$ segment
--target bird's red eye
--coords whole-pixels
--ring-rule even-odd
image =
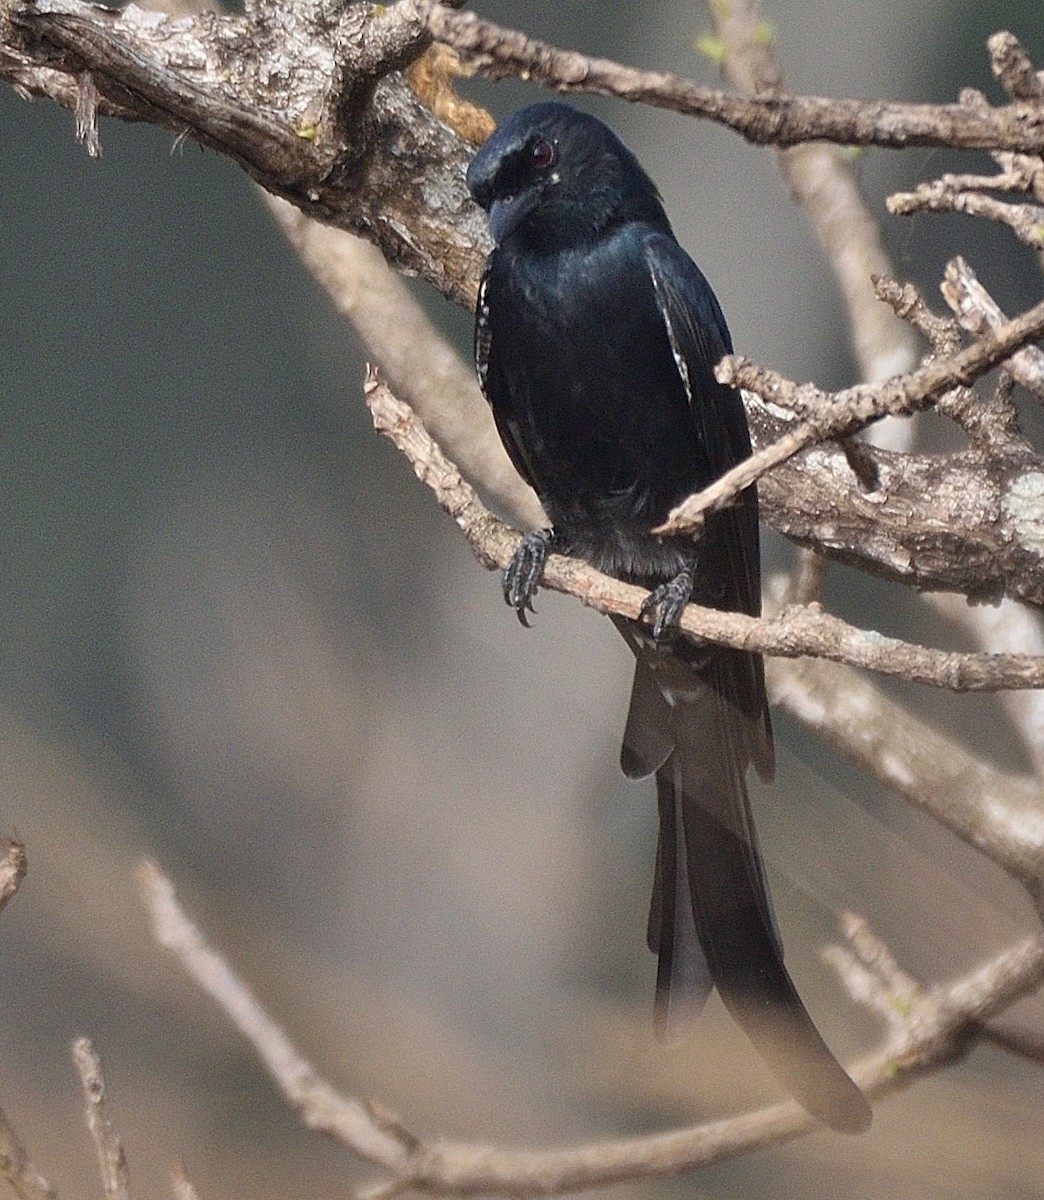
[[[555,149],[551,142],[541,139],[535,143],[532,149],[532,159],[533,163],[537,168],[542,170],[551,166],[555,159]]]

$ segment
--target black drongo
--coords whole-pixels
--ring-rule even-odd
[[[685,640],[675,626],[687,601],[755,615],[760,611],[758,504],[753,485],[731,507],[710,516],[697,540],[651,534],[680,499],[710,483],[751,451],[741,396],[715,380],[713,368],[732,347],[724,317],[708,281],[676,241],[655,187],[634,156],[602,122],[560,103],[542,103],[522,110],[503,122],[476,155],[466,176],[471,195],[488,213],[495,246],[486,265],[476,312],[475,349],[479,378],[509,456],[542,501],[552,528],[529,533],[504,576],[505,597],[524,621],[550,549],[579,556],[604,572],[651,590],[642,622],[616,621],[637,660],[621,756],[623,772],[635,779],[656,775],[660,834],[647,941],[659,957],[656,999],[657,1024],[672,1027],[714,987],[775,1075],[812,1115],[838,1130],[859,1131],[869,1126],[871,1109],[817,1032],[785,968],[749,807],[745,776],[751,763],[766,781],[774,771],[773,743],[760,656]]]

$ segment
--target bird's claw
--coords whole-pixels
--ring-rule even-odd
[[[537,591],[547,558],[554,540],[553,529],[546,528],[527,533],[503,573],[502,586],[505,602],[514,609],[521,624],[529,628],[527,613],[534,612],[532,601]]]
[[[691,599],[694,587],[694,574],[692,568],[685,568],[671,579],[655,587],[642,603],[640,616],[645,620],[652,619],[652,635],[655,640],[659,640],[665,632],[677,624],[685,607]]]

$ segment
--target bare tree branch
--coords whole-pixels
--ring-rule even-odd
[[[992,67],[996,76],[1011,97],[1029,100],[1044,98],[1044,82],[1018,41],[1011,33],[1003,31],[992,35],[987,41]]]
[[[948,263],[941,289],[944,297],[963,329],[979,338],[988,331],[997,331],[1008,319],[971,267],[961,256]],[[1039,398],[1044,400],[1044,350],[1035,345],[1027,345],[1008,360],[1006,367],[1016,381]],[[1044,224],[1044,209],[1040,219]]]
[[[938,180],[920,184],[913,192],[896,194],[888,198],[888,210],[895,215],[908,215],[920,212],[956,212],[988,219],[1008,226],[1023,243],[1035,250],[1044,250],[1044,210],[1039,205],[1001,201],[969,186],[969,177],[957,175],[945,175]]]
[[[24,846],[18,839],[1,839],[0,844],[0,897],[0,912],[18,890],[27,873],[28,861]]]
[[[975,643],[994,652],[1044,654],[1044,630],[1040,614],[1007,599],[996,606],[970,606],[962,596],[940,593],[925,598],[948,620],[971,635]],[[1001,694],[1000,698],[1040,781],[1044,782],[1044,690],[1028,690]]]
[[[936,402],[937,411],[953,420],[965,431],[975,446],[984,452],[1002,458],[1019,458],[1029,447],[1020,430],[1017,411],[1006,391],[998,388],[988,397],[984,397],[974,388],[961,386],[944,393]],[[961,327],[955,319],[939,316],[930,311],[916,288],[910,283],[902,284],[885,277],[878,277],[875,282],[876,293],[901,316],[928,339],[935,356],[949,356],[959,351],[963,343]],[[1027,351],[1023,350],[1009,360],[1009,364]],[[948,275],[953,268],[952,262],[947,268]]]
[[[158,939],[222,1007],[259,1054],[274,1079],[308,1125],[328,1133],[362,1157],[386,1167],[393,1179],[366,1193],[371,1197],[388,1197],[408,1189],[443,1195],[554,1195],[643,1178],[681,1174],[749,1151],[795,1138],[819,1128],[792,1100],[737,1117],[675,1131],[546,1151],[522,1151],[419,1138],[393,1117],[378,1118],[378,1107],[336,1093],[314,1073],[178,905],[172,885],[152,863],[142,870],[142,882]],[[1040,986],[1044,976],[1044,939],[1031,938],[1008,949],[978,970],[946,986],[918,993],[905,1020],[894,1028],[886,1046],[856,1067],[852,1074],[866,1092],[878,1098],[963,1056],[985,1023]],[[894,983],[895,973],[883,973],[877,961],[882,990]]]
[[[176,955],[194,980],[224,1007],[241,1033],[250,1041],[306,1127],[332,1135],[361,1157],[391,1171],[402,1170],[412,1151],[412,1142],[389,1121],[357,1101],[343,1099],[293,1047],[281,1029],[262,1009],[230,967],[206,942],[178,905],[171,884],[154,863],[144,863],[139,877],[157,942]]]
[[[17,1135],[1,1109],[0,1111],[0,1174],[10,1185],[19,1200],[57,1200],[57,1194],[46,1179],[34,1166]],[[0,843],[0,912],[17,892],[27,873],[28,863],[24,846],[18,839],[4,838]]]
[[[688,605],[679,626],[692,637],[742,649],[787,657],[813,655],[957,691],[1044,686],[1044,659],[1038,657],[961,654],[932,650],[852,627],[817,608],[790,608],[773,618],[755,618],[742,614]],[[520,542],[520,534],[505,527],[485,508],[455,466],[448,461],[413,414],[371,371],[364,390],[376,425],[407,456],[420,480],[431,487],[443,508],[454,518],[481,563],[489,569],[506,566]],[[542,578],[545,586],[572,594],[600,612],[639,619],[647,591],[599,573],[580,560],[550,555]]]
[[[547,523],[533,491],[519,476],[503,448],[472,367],[463,365],[455,349],[445,340],[377,249],[352,235],[315,222],[284,201],[268,196],[268,205],[300,257],[356,331],[368,351],[440,442],[453,446],[462,470],[503,508],[528,527]]]
[[[839,146],[808,142],[777,151],[780,170],[791,196],[807,215],[841,286],[848,314],[849,334],[864,380],[873,383],[910,370],[916,363],[915,345],[909,328],[879,303],[870,283],[873,276],[895,274],[877,224],[862,199],[850,159]],[[747,95],[777,97],[783,89],[783,76],[769,43],[747,0],[721,4],[711,1],[705,6],[724,47],[723,72],[728,81]],[[888,449],[908,449],[908,434],[899,443],[889,441]],[[902,423],[892,429],[908,431],[911,426]]]
[[[171,1187],[175,1200],[200,1200],[199,1193],[186,1174],[183,1167],[179,1165],[171,1171]]]
[[[644,72],[607,60],[553,48],[518,31],[503,29],[468,12],[456,12],[443,8],[434,0],[418,0],[432,35],[446,43],[490,78],[522,75],[560,91],[596,92],[716,121],[736,131],[753,143],[787,147],[814,140],[826,140],[848,145],[879,145],[899,148],[916,145],[942,145],[959,149],[1019,150],[1028,153],[1044,151],[1044,109],[1032,101],[1015,103],[983,113],[960,105],[922,105],[777,95],[741,97],[696,85],[690,81],[663,72]]]
[[[24,94],[48,95],[75,112],[77,133],[92,156],[100,153],[99,115],[151,121],[229,154],[266,188],[311,216],[371,239],[390,262],[421,274],[457,302],[470,302],[488,237],[462,186],[461,168],[469,151],[427,110],[397,72],[414,64],[434,31],[497,74],[522,70],[562,90],[588,88],[712,118],[756,141],[785,147],[815,139],[846,143],[989,147],[1002,167],[992,182],[959,175],[930,186],[918,203],[1001,219],[1038,250],[1040,208],[983,195],[999,178],[1041,200],[1041,175],[1028,159],[1044,149],[1041,79],[1009,34],[990,39],[994,70],[1016,102],[994,109],[967,98],[959,105],[906,105],[782,96],[772,60],[754,63],[746,98],[560,51],[425,0],[378,6],[254,0],[243,17],[204,15],[173,23],[130,8],[118,13],[70,0],[0,1],[0,74]],[[914,583],[955,583],[971,595],[1005,591],[1044,603],[1044,467],[1018,437],[1003,394],[976,415],[972,379],[1007,358],[1012,373],[1037,369],[1029,343],[1044,331],[1044,305],[1010,322],[977,297],[976,345],[938,347],[935,359],[901,380],[827,396],[731,360],[729,379],[759,389],[766,403],[751,405],[762,449],[747,471],[780,465],[762,484],[766,512],[793,536]],[[304,1059],[182,912],[165,877],[149,866],[142,877],[159,938],[235,1020],[306,1124],[331,1135],[392,1176],[372,1198],[415,1188],[435,1193],[549,1194],[685,1170],[798,1135],[814,1126],[792,1103],[691,1130],[547,1152],[523,1153],[420,1139],[384,1110],[338,1094]],[[769,669],[774,689],[800,716],[1022,882],[1040,899],[1044,834],[1035,790],[991,769],[874,699],[882,725],[866,724],[867,700],[850,674],[821,663],[776,663]],[[538,521],[532,500],[497,460],[487,415],[459,364],[442,358],[416,373],[417,341],[441,353],[442,343],[416,314],[392,334],[378,326],[409,310],[373,257],[283,208],[279,216],[296,246],[400,382],[465,464],[504,503]],[[890,1042],[855,1073],[875,1096],[959,1058],[997,1014],[1041,985],[1044,941],[1030,938],[950,986],[922,991],[862,924],[848,928],[849,951],[834,956],[853,993],[892,1018]],[[956,690],[1044,686],[1041,655],[946,654],[853,628],[809,605],[762,620],[690,606],[682,624],[688,635],[779,656],[816,655]],[[873,224],[857,230],[857,197],[835,151],[802,146],[787,153],[789,179],[844,279],[858,327],[884,322],[880,306],[863,307],[865,263],[849,257],[874,244]],[[505,564],[518,538],[494,519],[404,406],[373,380],[367,386],[377,422],[406,452],[488,566]],[[813,446],[818,440],[841,437],[887,413],[913,411],[938,402],[977,440],[974,451],[942,462]],[[123,1151],[106,1117],[100,1062],[85,1039],[76,1049],[108,1195],[128,1194]],[[548,564],[546,582],[603,611],[636,617],[645,594],[556,555]],[[894,334],[868,336],[860,352],[868,377],[893,373],[887,358]],[[821,488],[815,503],[798,512],[793,477]],[[725,503],[744,483],[734,479],[703,505]],[[806,419],[799,427],[775,409],[785,400]],[[51,1193],[41,1181],[21,1184],[34,1199]],[[968,500],[967,480],[994,490]],[[439,411],[445,393],[462,398],[459,408]],[[829,193],[845,212],[839,220],[822,202]],[[25,1163],[12,1134],[10,1162]],[[906,501],[914,518],[903,524],[898,514]],[[749,33],[733,28],[736,48]],[[801,463],[783,461],[805,448]]]
[[[913,372],[878,385],[860,385],[829,396],[809,386],[798,387],[774,373],[757,368],[739,356],[727,356],[715,371],[719,381],[754,392],[767,402],[793,409],[805,417],[800,425],[774,443],[761,448],[701,492],[677,505],[657,532],[668,535],[700,529],[704,514],[724,507],[746,487],[811,444],[852,434],[885,415],[906,415],[925,408],[951,388],[968,385],[1033,340],[1044,335],[1044,301],[952,357],[930,361]],[[1035,520],[1025,533],[1034,544],[1040,536]],[[1044,474],[1037,473],[1044,486]]]
[[[174,21],[132,6],[119,11],[71,0],[43,0],[38,4],[0,0],[0,73],[24,95],[46,95],[74,111],[81,102],[81,82],[87,73],[93,86],[92,108],[102,115],[148,121],[194,139],[234,159],[262,186],[326,223],[345,228],[375,242],[394,266],[421,274],[452,299],[470,304],[477,286],[482,247],[489,244],[483,220],[467,195],[462,172],[470,149],[426,109],[396,71],[418,57],[430,42],[412,0],[388,6],[348,5],[336,20],[316,23],[299,5],[274,6],[266,19],[209,13]]]
[[[1040,810],[1040,789],[1035,783],[1006,774],[984,764],[958,743],[919,719],[916,713],[883,695],[872,683],[845,666],[809,659],[790,661],[776,658],[768,662],[766,674],[772,703],[817,734],[830,747],[907,801],[923,811],[1029,888],[1038,885],[1044,860],[1044,815]]]
[[[427,110],[396,73],[379,78],[387,67],[421,53],[428,40],[422,22],[466,17],[413,0],[384,9],[356,4],[325,24],[306,21],[295,6],[278,6],[278,21],[208,14],[171,21],[132,7],[121,13],[68,0],[44,0],[36,5],[0,0],[0,74],[25,94],[49,95],[72,110],[80,103],[85,71],[90,76],[97,113],[156,123],[229,154],[266,188],[315,218],[373,241],[392,265],[418,273],[455,301],[471,305],[489,235],[462,182],[470,148]],[[870,448],[861,453],[868,472],[887,481],[887,488],[869,498],[850,462],[825,448],[776,469],[762,484],[762,517],[782,534],[880,574],[923,588],[963,590],[974,596],[1009,595],[1039,605],[1044,599],[1034,512],[1038,510],[1036,472],[968,457],[889,458]],[[750,414],[757,441],[761,446],[787,428],[763,406]],[[953,129],[949,107],[913,108],[914,123],[934,112],[936,140],[944,143]],[[1015,109],[980,112],[958,107],[962,122],[1015,121]],[[861,112],[895,115],[889,106],[862,105]],[[762,96],[754,108],[777,108],[781,100]]]
[[[800,545],[816,549],[849,565],[918,589],[956,591],[976,600],[993,601],[1005,595],[1039,606],[1044,602],[1044,575],[1041,570],[1040,499],[1044,481],[1032,463],[998,459],[976,448],[945,455],[903,455],[867,446],[861,451],[876,487],[868,488],[853,471],[849,457],[834,443],[822,443],[770,471],[759,483],[762,516],[769,526]],[[748,413],[758,446],[770,444],[794,426],[763,404],[748,402]]]
[[[922,990],[916,980],[902,968],[887,946],[875,933],[864,919],[853,913],[842,913],[842,925],[847,945],[827,946],[823,951],[823,957],[835,967],[844,982],[848,994],[870,1009],[883,1025],[895,1035],[900,1037],[906,1016],[921,998]]]
[[[21,1200],[57,1200],[57,1194],[50,1184],[33,1164],[5,1115],[0,1110],[0,1174],[10,1185],[15,1195]]]

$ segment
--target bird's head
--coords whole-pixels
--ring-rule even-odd
[[[526,107],[504,120],[476,154],[467,172],[467,185],[475,201],[489,213],[491,234],[498,245],[514,237],[533,250],[578,246],[596,239],[613,223],[631,218],[667,224],[656,189],[634,156],[605,124],[593,117],[556,101]]]

